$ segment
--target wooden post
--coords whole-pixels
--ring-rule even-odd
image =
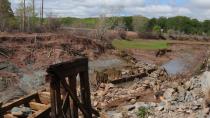
[[[86,70],[85,72],[81,72],[80,75],[80,79],[81,77],[80,81],[81,97],[82,102],[84,105],[86,109],[89,114],[88,115],[90,116],[85,116],[85,118],[92,118],[92,115],[91,110],[92,110],[90,97],[90,93],[89,80],[88,72]]]
[[[52,105],[51,113],[51,117],[54,118],[66,117],[68,116],[71,118],[77,118],[79,117],[78,110],[80,109],[84,117],[85,118],[92,118],[92,113],[96,114],[96,116],[98,116],[98,112],[91,107],[90,90],[89,84],[88,67],[88,59],[86,58],[80,58],[78,59],[74,59],[63,63],[52,65],[47,69],[48,74],[51,75],[50,81],[51,93],[51,107]],[[76,78],[79,73],[80,79],[80,83],[81,89],[80,87],[81,93],[81,99],[78,98],[77,93],[77,82]],[[61,100],[60,86],[61,84],[65,91],[64,93],[65,97],[62,102]],[[69,109],[69,113],[67,112]],[[68,99],[71,98],[70,100]]]
[[[4,103],[0,102],[0,118],[3,118],[2,106],[3,104]]]
[[[76,79],[76,75],[72,75],[74,76],[68,78],[69,82],[70,89],[72,90],[74,96],[77,97],[77,92]],[[78,118],[78,108],[77,103],[75,103],[71,98],[71,109],[72,107],[71,112],[71,117],[74,118]]]
[[[52,79],[51,77],[50,85],[50,89],[51,103],[51,108],[52,106],[51,111],[51,116],[52,118],[56,118],[56,105],[55,98],[56,100],[55,95],[56,97],[55,88],[55,84],[54,86],[55,83]]]

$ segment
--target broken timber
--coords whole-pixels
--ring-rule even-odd
[[[3,105],[0,102],[0,118],[3,118],[5,114],[10,113],[10,110],[14,107],[25,105],[36,111],[38,111],[33,114],[33,118],[46,118],[50,117],[55,118],[78,118],[79,116],[79,110],[81,111],[84,117],[85,118],[92,118],[93,115],[99,117],[99,113],[95,110],[93,109],[91,105],[90,94],[89,79],[88,72],[88,59],[86,58],[76,58],[78,59],[73,59],[70,61],[58,64],[52,65],[47,69],[47,74],[46,79],[50,81],[50,93],[41,91],[43,92],[38,93],[38,92],[31,94],[25,97],[19,99],[11,103]],[[80,80],[80,96],[81,98],[78,97],[77,92],[77,79],[76,79],[79,74]],[[61,93],[61,91],[63,88],[65,92]]]
[[[29,103],[34,100],[37,104],[41,104],[41,103],[38,93],[36,93],[38,92],[34,93],[19,99],[11,103],[9,103],[4,105],[3,106],[1,102],[0,107],[0,118],[3,118],[5,114],[9,113],[10,110],[14,107],[16,107],[24,104],[25,105],[29,106]],[[35,115],[34,118],[45,118],[49,117],[50,112],[49,108],[50,109],[52,108],[49,106],[44,109],[38,109],[42,111],[38,113],[40,114]]]
[[[91,105],[90,94],[89,80],[88,71],[88,59],[86,58],[76,58],[78,59],[73,59],[70,61],[58,64],[52,65],[47,69],[47,74],[48,72],[47,78],[50,82],[51,108],[51,117],[54,118],[62,118],[66,117],[73,118],[77,118],[79,117],[78,112],[80,110],[85,118],[92,118],[93,114],[95,114],[95,116],[99,116],[98,112],[93,109]],[[76,79],[79,74],[80,80],[80,94],[81,98],[78,98],[77,91],[77,79]],[[62,102],[61,97],[61,87],[63,87],[64,91],[64,99]]]

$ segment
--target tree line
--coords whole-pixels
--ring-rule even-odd
[[[14,12],[11,8],[11,3],[7,0],[0,0],[0,31],[16,31],[14,30],[21,31],[39,32],[48,31],[54,31],[61,26],[66,26],[84,28],[93,28],[97,29],[99,27],[106,27],[106,29],[125,28],[126,30],[140,32],[150,32],[159,34],[163,33],[172,34],[185,34],[202,35],[206,35],[210,36],[210,20],[199,21],[199,20],[184,16],[167,17],[153,18],[150,19],[142,16],[129,16],[121,17],[117,16],[104,18],[98,17],[100,18],[83,18],[65,17],[59,18],[54,16],[53,13],[47,14],[44,19],[43,12],[43,0],[42,0],[42,4],[40,10],[40,14],[36,13],[34,2],[34,0],[27,0],[27,5],[25,0],[21,0],[16,10]]]
[[[151,18],[151,19],[141,16],[128,16],[126,17],[115,17],[116,20],[116,18],[118,19],[113,22],[112,22],[112,26],[111,29],[114,29],[115,27],[122,26],[126,28],[126,29],[130,31],[143,32],[163,33],[174,34],[185,34],[202,35],[206,35],[210,36],[210,20],[199,21],[199,20],[184,16],[178,16],[166,18],[166,17],[155,18]],[[64,18],[60,18],[61,24],[65,26],[80,27],[89,28],[93,28],[97,27],[97,23],[98,23],[100,19],[98,18],[82,18],[84,19],[70,17],[66,17]],[[108,21],[112,21],[112,19],[114,18],[109,16]]]
[[[44,6],[44,0],[42,0],[41,5],[41,7],[38,14],[35,9],[35,0],[20,0],[17,8],[16,8],[14,12],[11,7],[11,2],[10,4],[9,0],[0,0],[0,31],[7,31],[12,32],[10,31],[25,32],[36,32],[53,31],[55,30],[60,26],[57,18],[54,17],[52,13],[47,14],[47,17],[44,18],[44,10],[43,12]]]

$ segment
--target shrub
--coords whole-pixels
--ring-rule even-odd
[[[138,110],[137,114],[139,118],[147,118],[149,114],[149,109],[144,107],[140,107]]]

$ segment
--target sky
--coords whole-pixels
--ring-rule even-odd
[[[183,16],[187,16],[192,18],[196,18],[200,20],[210,19],[210,0],[44,0],[44,10],[45,16],[52,14],[55,16],[59,17],[63,17],[64,16],[84,18],[89,17],[97,17],[101,15],[112,16],[127,16],[140,15],[151,18],[154,17],[158,17],[162,16],[169,17],[181,15]],[[14,12],[21,0],[10,0]],[[35,0],[36,10],[38,12],[40,11],[41,1],[42,0]],[[30,0],[25,0],[28,1],[32,1]]]

